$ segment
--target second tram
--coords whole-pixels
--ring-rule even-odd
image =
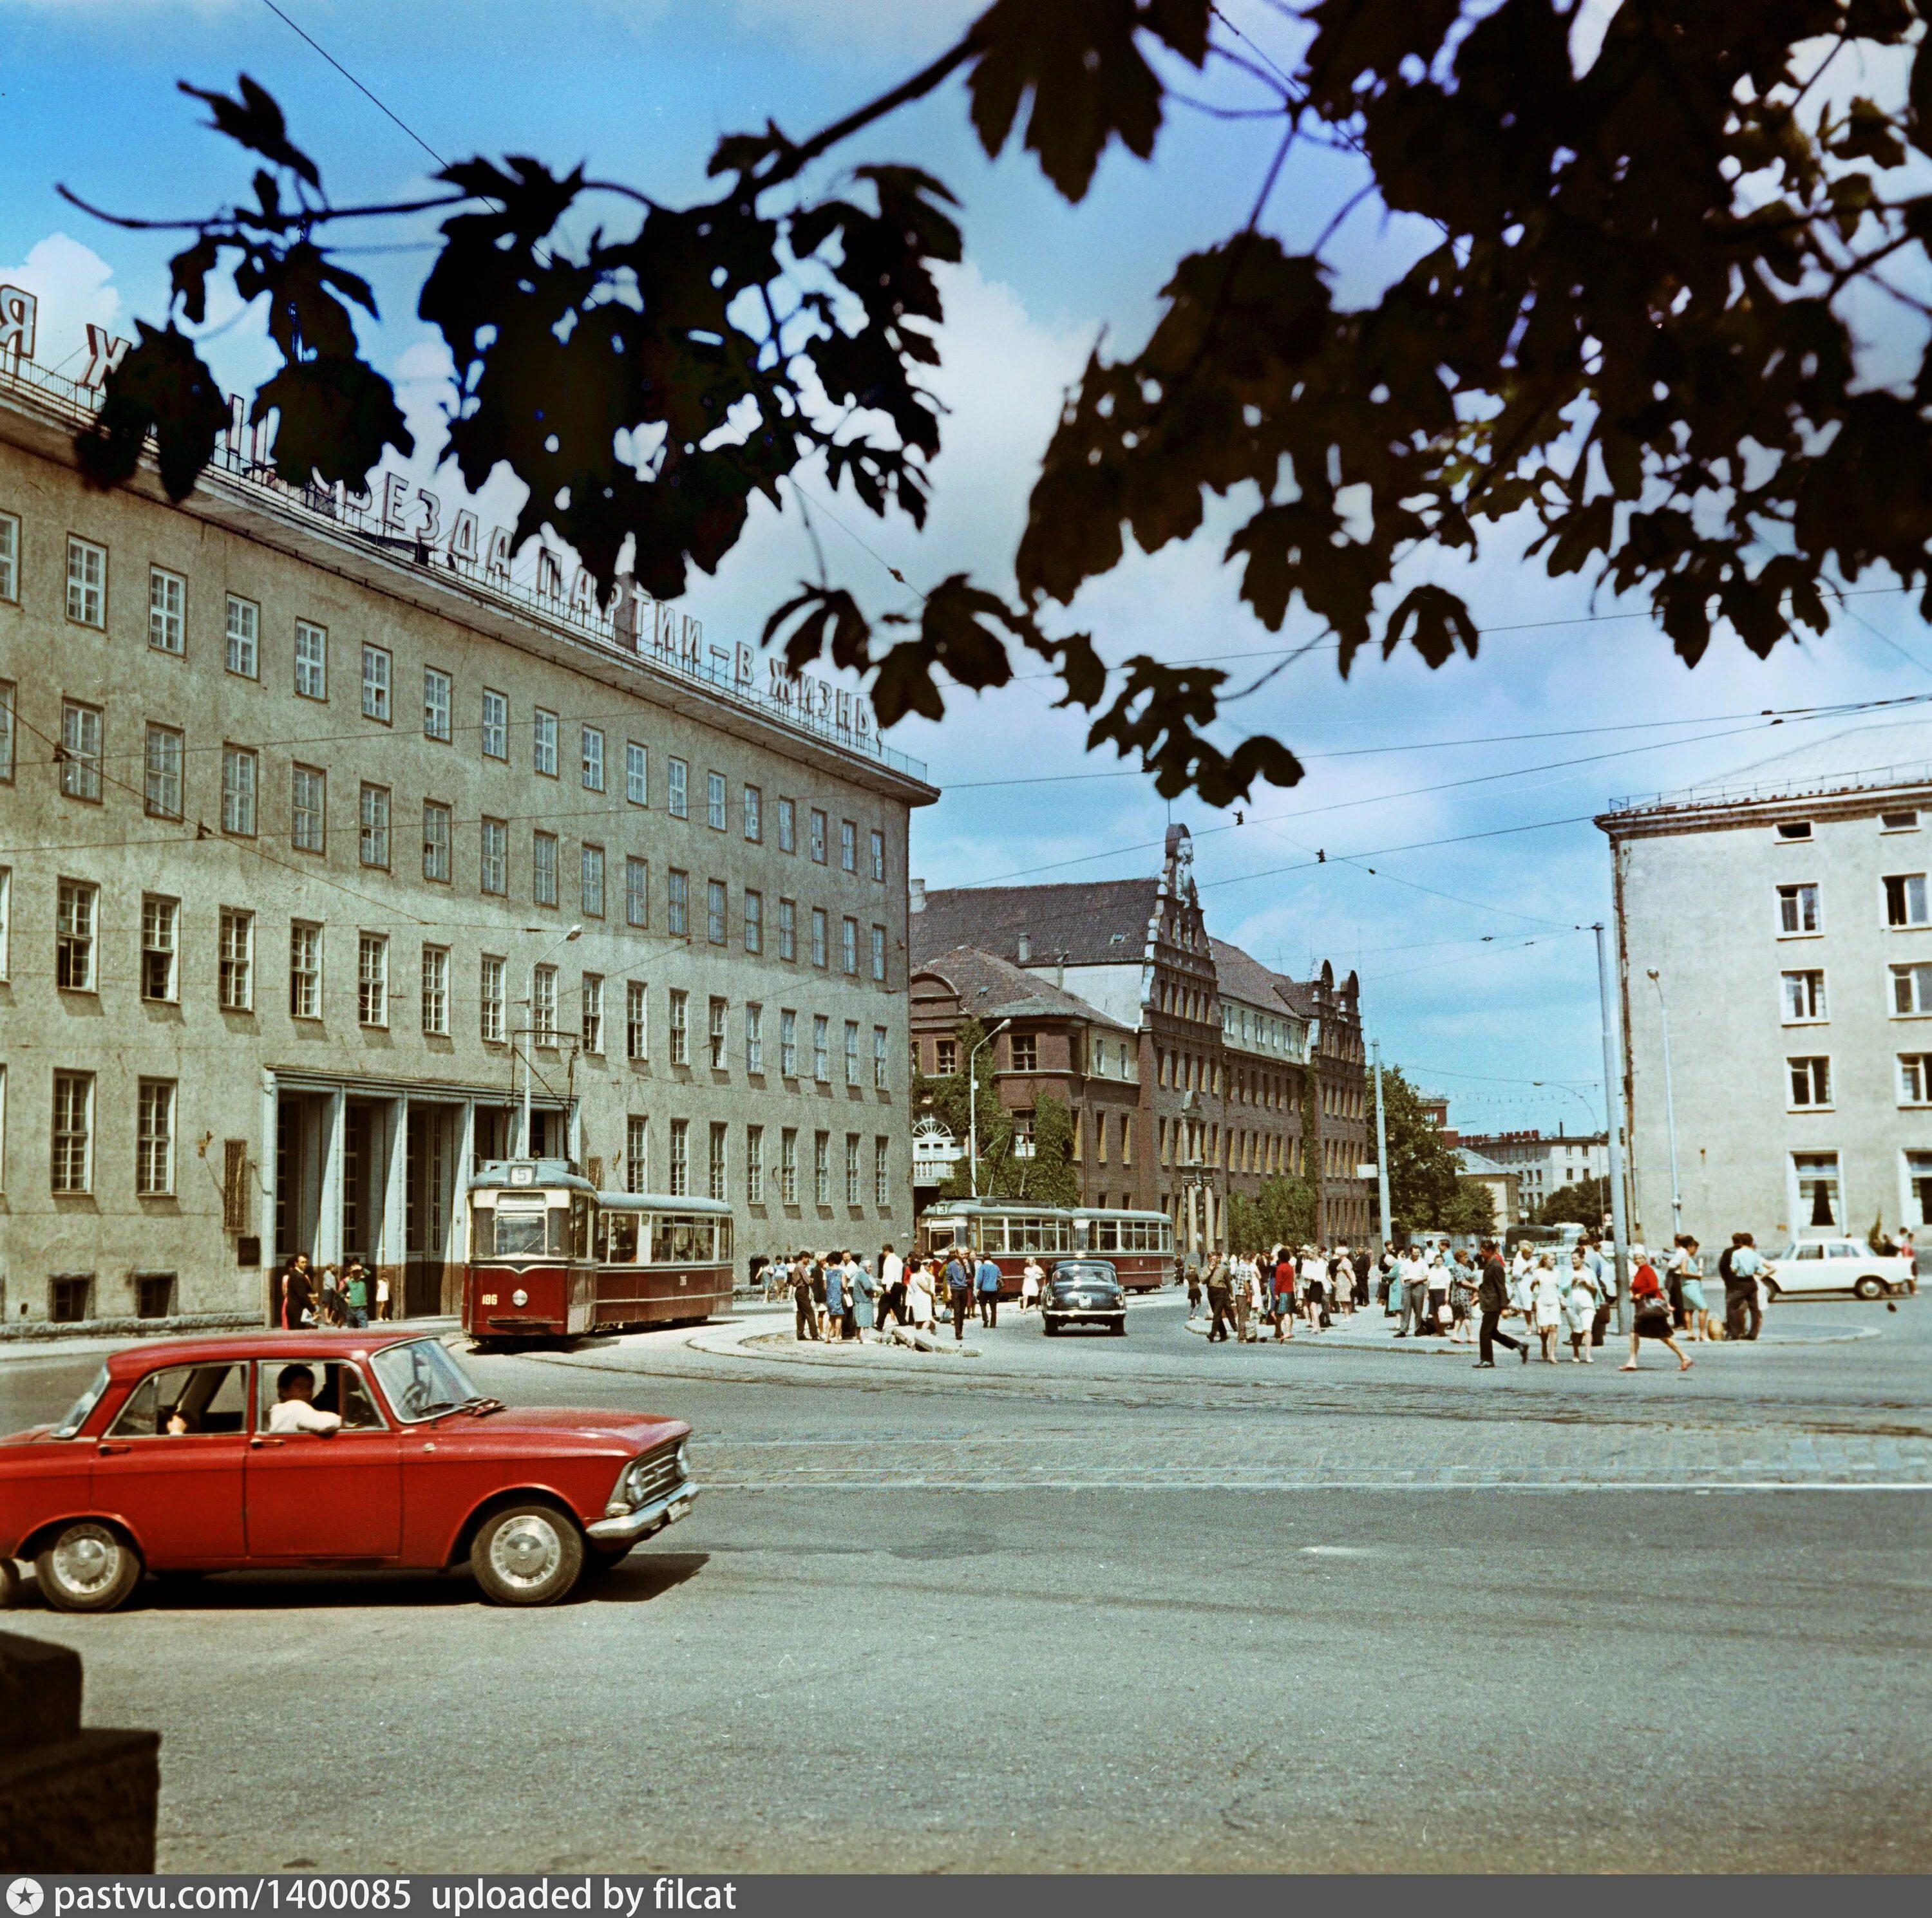
[[[1172,1275],[1174,1262],[1173,1224],[1164,1212],[1119,1209],[1039,1207],[1009,1200],[944,1200],[927,1209],[920,1222],[920,1246],[926,1254],[944,1260],[956,1246],[970,1249],[976,1260],[989,1257],[1001,1272],[1003,1294],[1018,1293],[1022,1271],[1030,1257],[1049,1269],[1056,1259],[1095,1256],[1112,1262],[1123,1287],[1138,1292],[1156,1289]]]

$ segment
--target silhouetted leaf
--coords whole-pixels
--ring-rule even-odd
[[[171,499],[185,498],[212,456],[216,439],[229,422],[228,402],[190,342],[171,325],[161,331],[137,321],[138,340],[105,379],[101,410],[75,437],[80,471],[88,484],[101,489],[126,481],[136,472],[146,442],[153,436],[160,479]]]
[[[217,130],[292,172],[312,187],[320,187],[320,174],[313,160],[288,139],[285,119],[278,103],[269,93],[245,73],[238,76],[238,95],[235,98],[178,82],[178,91],[202,101],[211,110],[211,125]]]

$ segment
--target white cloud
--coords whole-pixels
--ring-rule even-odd
[[[99,255],[63,232],[38,241],[20,265],[0,265],[0,285],[15,286],[34,295],[38,304],[34,362],[40,368],[74,378],[83,370],[87,356],[86,325],[89,322],[112,329],[121,313],[121,298],[112,283],[112,269]]]

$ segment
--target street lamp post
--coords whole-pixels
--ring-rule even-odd
[[[524,1089],[521,1109],[520,1158],[530,1158],[532,1113],[532,1071],[529,1053],[534,1038],[534,984],[536,970],[550,955],[580,937],[583,929],[580,923],[574,926],[532,961],[529,969],[524,1056],[523,1061]]]
[[[1382,1066],[1378,1040],[1372,1044],[1375,1085],[1378,1182],[1381,1228],[1378,1254],[1386,1252],[1392,1236],[1390,1190],[1388,1157]]]
[[[1662,1060],[1671,1179],[1672,1206],[1674,1237],[1681,1237],[1683,1230],[1682,1206],[1676,1128],[1667,1010],[1661,987],[1659,969],[1648,968],[1647,975],[1658,993],[1662,1035]]]
[[[969,1149],[970,1191],[972,1197],[977,1198],[976,1079],[974,1067],[976,1054],[1012,1023],[1010,1018],[1000,1021],[969,1051],[968,1068],[969,1088]]]
[[[1619,1334],[1629,1332],[1631,1326],[1628,1254],[1629,1239],[1624,1182],[1621,1086],[1616,1038],[1616,1030],[1605,927],[1600,922],[1592,928],[1595,935],[1599,975],[1600,1020],[1604,1060],[1608,1167],[1611,1190],[1615,1285]]]

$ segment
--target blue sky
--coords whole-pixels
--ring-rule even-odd
[[[1502,544],[1474,568],[1421,555],[1412,576],[1459,583],[1487,632],[1480,657],[1431,673],[1412,654],[1336,674],[1333,650],[1315,649],[1232,709],[1218,737],[1271,729],[1307,759],[1300,787],[1256,793],[1240,825],[1190,800],[1172,808],[1193,829],[1210,925],[1268,962],[1300,972],[1324,956],[1361,971],[1371,1030],[1422,1081],[1448,1091],[1464,1128],[1580,1122],[1601,1104],[1593,945],[1571,928],[1608,914],[1608,856],[1586,817],[1612,796],[1682,786],[1852,722],[1766,724],[1762,710],[1932,694],[1932,643],[1906,595],[1870,592],[1826,636],[1761,663],[1726,638],[1691,672],[1639,612],[1542,574]],[[904,602],[885,565],[928,582],[963,568],[1000,584],[1060,396],[1104,327],[1117,351],[1143,337],[1174,258],[1239,226],[1268,164],[1274,130],[1174,110],[1152,166],[1111,154],[1085,203],[1068,208],[1016,151],[988,163],[969,134],[958,81],[841,154],[914,160],[944,178],[964,201],[969,265],[949,277],[940,393],[953,409],[928,531],[872,523],[848,496],[830,500],[823,536],[832,571],[879,610]],[[802,135],[922,65],[975,9],[944,0],[550,0],[547,5],[278,0],[281,7],[439,153],[532,151],[560,165],[579,159],[668,198],[694,196],[716,135],[773,118]],[[82,320],[160,317],[168,243],[102,226],[56,198],[56,181],[132,212],[187,214],[241,191],[248,169],[173,84],[229,85],[244,69],[278,94],[338,198],[401,193],[423,183],[428,156],[259,0],[0,0],[0,280],[35,285],[58,314],[50,361],[77,341]],[[1031,681],[896,730],[892,743],[928,760],[948,796],[914,821],[912,869],[936,887],[1018,875],[1070,881],[1150,870],[1169,811],[1144,778],[1084,752],[1084,727]],[[1218,556],[1235,512],[1220,508],[1192,544],[1130,559],[1073,608],[1108,656],[1221,657],[1243,685],[1315,630],[1304,622],[1271,635],[1243,609]],[[813,562],[797,522],[762,514],[726,567],[689,596],[712,635],[750,638]],[[369,343],[432,442],[444,359],[412,309],[424,253],[362,256],[383,307]],[[1292,244],[1309,241],[1354,184],[1328,155],[1280,181],[1265,222]],[[1342,230],[1342,294],[1373,286],[1413,242],[1366,208]],[[266,370],[257,316],[215,309],[208,356],[232,385]],[[1258,0],[1223,0],[1234,21],[1286,58],[1280,20]]]

